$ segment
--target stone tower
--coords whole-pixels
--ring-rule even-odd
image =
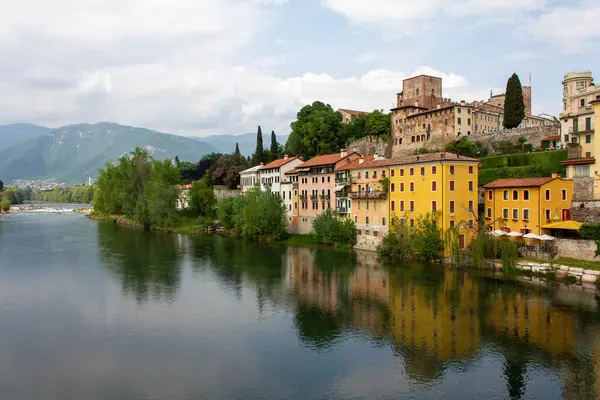
[[[531,104],[532,100],[532,90],[531,86],[522,86],[522,90],[525,107],[525,115],[528,116],[532,115],[532,108]]]
[[[403,91],[397,94],[397,107],[408,105],[421,107],[427,109],[431,109],[442,103],[442,78],[424,75],[414,77],[403,80]]]

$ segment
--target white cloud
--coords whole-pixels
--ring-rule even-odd
[[[446,21],[455,19],[472,21],[472,17],[490,16],[496,18],[501,18],[507,15],[518,15],[534,10],[542,9],[546,5],[546,0],[490,0],[486,1],[476,0],[454,0],[450,1],[438,0],[422,0],[418,1],[406,0],[374,0],[367,2],[360,0],[322,0],[322,4],[332,10],[343,15],[355,24],[373,26],[381,30],[387,38],[394,38],[415,35],[423,31],[430,23],[441,20]]]

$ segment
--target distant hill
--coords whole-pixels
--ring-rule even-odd
[[[256,148],[256,132],[252,133],[249,133],[238,135],[225,134],[221,135],[215,135],[202,138],[195,138],[199,141],[210,145],[218,149],[220,152],[225,154],[234,152],[236,143],[239,143],[240,151],[244,156],[251,156],[254,152]],[[263,145],[266,150],[270,148],[271,133],[263,131]],[[285,145],[285,144],[289,135],[277,135],[276,133],[278,143]]]
[[[0,125],[0,151],[4,149],[27,141],[40,136],[50,131],[52,129],[43,126],[19,123],[19,124]]]
[[[203,155],[219,151],[210,145],[190,138],[162,133],[146,129],[119,125],[114,123],[100,123],[96,124],[81,124],[62,127],[0,151],[0,179],[9,182],[16,179],[51,178],[70,184],[86,182],[88,176],[96,177],[98,169],[104,166],[105,162],[114,162],[122,155],[138,147],[146,149],[154,158],[161,159],[178,157],[182,161],[198,161]]]

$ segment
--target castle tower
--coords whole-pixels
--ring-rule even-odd
[[[440,78],[426,75],[420,75],[415,77],[410,78],[403,80],[403,92],[397,96],[397,106],[400,107],[404,105],[416,105],[427,109],[431,109],[442,103],[442,79]]]
[[[531,106],[532,98],[532,90],[531,86],[522,86],[522,90],[525,107],[525,115],[528,116],[532,115],[532,104]]]

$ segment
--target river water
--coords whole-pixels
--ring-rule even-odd
[[[350,254],[322,249],[259,246],[232,239],[155,234],[86,219],[80,215],[27,213],[0,217],[0,391],[2,399],[394,399],[480,399],[576,399],[595,398],[600,392],[600,324],[596,295],[573,289],[546,289],[462,271],[456,272],[433,266],[381,266],[371,253]]]

